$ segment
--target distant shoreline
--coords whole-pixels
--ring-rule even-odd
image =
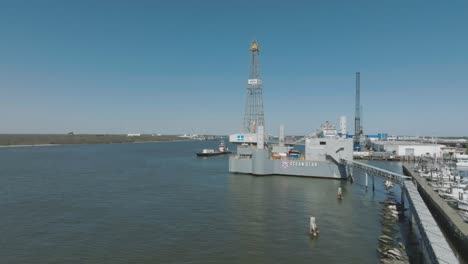
[[[193,140],[187,139],[189,140],[175,140],[155,141],[146,141],[132,142],[128,142],[100,143],[74,143],[66,144],[68,143],[62,144],[38,144],[18,145],[0,145],[0,148],[14,148],[19,147],[17,148],[26,147],[43,147],[54,146],[75,145],[97,145],[118,144],[132,144],[151,143],[155,143],[176,142],[186,142],[195,141],[197,140]]]
[[[130,142],[128,143],[133,143],[137,144],[142,143],[155,143],[172,142],[186,142],[197,141],[199,140],[189,139],[184,139],[180,140],[173,140],[157,141],[142,141],[134,142]]]
[[[29,134],[25,135],[19,134],[14,135],[6,134],[0,134],[0,148],[15,147],[40,147],[51,146],[68,145],[91,144],[113,144],[136,143],[176,142],[197,140],[192,138],[185,138],[175,135],[162,135],[158,136],[148,135],[133,136],[121,135],[99,135],[101,134],[93,135],[57,135],[35,134],[37,135]]]
[[[64,144],[40,144],[32,145],[34,144],[30,144],[28,145],[0,145],[0,148],[4,148],[17,147],[37,147],[54,146],[59,146]]]

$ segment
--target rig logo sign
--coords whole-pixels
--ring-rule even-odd
[[[288,164],[291,166],[306,167],[315,167],[319,165],[315,162],[303,161],[292,161]]]
[[[281,161],[281,167],[284,169],[286,169],[291,166],[300,167],[316,167],[319,165],[315,162],[303,161],[289,161],[291,162],[285,161]]]

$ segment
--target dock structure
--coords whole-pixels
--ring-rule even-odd
[[[405,164],[404,169],[405,174],[413,176],[414,184],[419,193],[439,224],[439,225],[443,227],[445,232],[454,243],[458,250],[466,260],[468,257],[468,226],[458,214],[456,210],[449,206],[446,201],[439,196],[426,181],[425,179],[414,175],[411,171],[411,166]]]
[[[418,191],[416,184],[411,181],[413,177],[404,175],[376,167],[371,165],[348,159],[342,159],[339,161],[350,169],[347,170],[351,172],[351,168],[364,171],[366,175],[378,176],[399,184],[401,186],[402,194],[402,201],[404,200],[404,196],[406,196],[409,204],[409,214],[410,218],[416,227],[421,240],[421,247],[425,261],[424,263],[459,263],[459,262],[453,250],[444,236],[435,219],[424,202],[422,197]]]
[[[454,263],[459,263],[459,262],[453,251],[448,244],[441,230],[437,224],[435,219],[429,210],[418,191],[416,185],[409,180],[402,189],[404,191],[408,198],[410,217],[410,221],[416,223],[421,238],[422,248],[426,250],[425,254],[426,260],[425,262],[434,263],[445,263],[449,264]]]

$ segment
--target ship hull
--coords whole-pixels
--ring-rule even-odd
[[[230,151],[224,151],[226,152],[221,152],[207,153],[203,153],[201,152],[195,154],[200,157],[205,157],[216,156],[228,154],[233,153]]]
[[[244,158],[237,156],[231,156],[229,160],[229,172],[234,173],[249,174],[261,176],[264,175],[281,175],[288,176],[309,177],[322,178],[343,179],[347,178],[345,166],[331,161],[294,160],[290,159],[276,160],[270,158],[268,151],[255,150],[251,158]]]

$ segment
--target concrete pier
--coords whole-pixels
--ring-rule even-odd
[[[340,159],[344,165],[349,165],[368,173],[371,173],[372,176],[376,175],[380,177],[385,178],[388,183],[394,182],[400,185],[408,201],[409,207],[409,212],[410,220],[416,228],[419,241],[419,247],[422,253],[423,263],[460,263],[457,252],[451,247],[441,229],[437,224],[434,216],[430,212],[422,197],[418,191],[418,182],[411,180],[415,177],[409,177],[411,174],[404,175],[352,160]],[[404,166],[404,171],[409,172]]]
[[[421,196],[418,192],[416,184],[412,182],[406,182],[406,188],[402,189],[406,192],[408,199],[410,212],[410,221],[416,224],[419,236],[421,238],[419,243],[423,253],[423,263],[460,263],[447,242],[440,228],[437,226],[436,221],[429,211]]]
[[[422,198],[437,222],[447,236],[456,248],[461,257],[466,261],[468,260],[468,223],[465,223],[462,218],[458,215],[457,211],[448,205],[446,201],[439,196],[429,185],[425,179],[413,174],[411,165],[406,165],[402,167],[405,175],[412,176],[414,182],[417,187],[417,189]]]

